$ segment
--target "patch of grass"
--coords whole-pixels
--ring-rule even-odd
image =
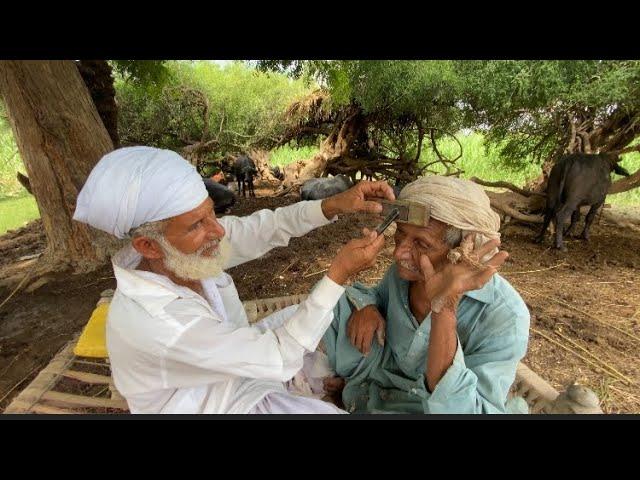
[[[464,171],[460,177],[465,178],[477,177],[487,181],[506,181],[522,187],[530,179],[537,177],[540,173],[540,168],[536,165],[530,164],[524,169],[516,171],[507,168],[500,164],[497,156],[487,153],[485,149],[483,135],[479,133],[458,133],[457,137],[462,147],[462,156],[455,164]],[[450,136],[438,142],[438,150],[447,158],[454,158],[459,155],[460,147]],[[431,148],[424,148],[421,155],[421,163],[427,163],[438,159]],[[439,164],[429,168],[445,174],[445,168]]]
[[[640,188],[636,188],[631,190],[617,194],[607,196],[607,202],[614,205],[627,206],[636,206],[640,205]],[[634,152],[623,155],[620,165],[632,174],[640,168],[640,152]],[[624,177],[615,174],[611,180],[615,181]]]
[[[307,146],[298,148],[294,148],[286,145],[270,151],[270,163],[274,166],[285,166],[295,161],[310,159],[319,151],[319,148],[314,146]]]
[[[39,218],[40,214],[34,197],[29,195],[19,197],[0,199],[0,236],[7,231],[22,227],[32,220]]]
[[[6,121],[0,115],[0,198],[20,196],[26,193],[24,189],[17,180],[16,174],[19,171],[25,175],[25,169],[14,138],[10,128]]]

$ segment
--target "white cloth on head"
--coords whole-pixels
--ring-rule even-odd
[[[491,239],[500,239],[500,216],[491,209],[490,200],[483,188],[473,182],[454,177],[434,176],[421,177],[404,187],[400,193],[399,199],[429,206],[431,211],[431,217],[444,223],[455,227],[466,233],[476,233],[476,246],[480,246]],[[487,256],[493,256],[497,250]]]
[[[94,167],[78,196],[74,219],[109,233],[121,239],[126,237],[130,230],[146,223],[170,218],[187,212],[199,206],[208,196],[207,191],[201,177],[192,165],[175,152],[151,147],[138,146],[121,148],[107,154]]]

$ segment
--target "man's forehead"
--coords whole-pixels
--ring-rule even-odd
[[[213,207],[213,202],[211,198],[207,197],[202,203],[195,208],[189,211],[172,218],[172,220],[176,220],[179,222],[188,222],[188,221],[198,217],[205,213],[209,212]]]

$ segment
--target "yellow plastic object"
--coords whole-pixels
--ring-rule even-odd
[[[106,321],[109,307],[109,303],[104,303],[97,306],[93,312],[78,341],[74,349],[74,354],[77,356],[99,358],[108,358],[106,346]]]

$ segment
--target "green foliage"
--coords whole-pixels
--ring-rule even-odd
[[[4,234],[6,231],[22,227],[31,220],[39,218],[39,211],[34,197],[29,195],[11,198],[0,198],[0,235]]]
[[[611,128],[593,147],[597,148],[615,139],[618,147],[628,144],[640,131],[640,118],[640,61],[502,61],[304,61],[271,60],[258,62],[258,69],[278,71],[296,77],[310,76],[328,89],[335,104],[360,106],[370,123],[369,134],[381,146],[380,151],[396,158],[409,158],[416,153],[418,126],[436,128],[436,138],[464,127],[486,133],[486,139],[504,166],[511,169],[526,168],[531,163],[538,164],[562,152],[569,142],[570,122],[577,118],[589,132]],[[629,127],[633,129],[617,141],[614,135]]]
[[[373,141],[378,154],[392,158],[416,158],[419,132],[426,134],[433,128],[434,137],[440,137],[446,132],[456,131],[461,127],[462,113],[456,102],[460,95],[461,83],[457,76],[454,63],[447,61],[406,61],[360,60],[356,61],[311,61],[307,62],[275,61],[259,61],[259,68],[286,72],[293,76],[309,75],[330,91],[332,103],[338,106],[357,106],[367,118],[368,137]]]
[[[170,70],[165,66],[166,61],[162,60],[112,60],[110,62],[115,72],[122,79],[134,83],[148,87],[159,87],[170,79]]]
[[[284,166],[299,160],[306,160],[312,158],[320,150],[316,147],[312,146],[308,146],[297,148],[285,145],[271,151],[269,159],[271,165],[276,166]]]
[[[637,115],[640,110],[640,61],[604,61],[589,60],[581,61],[457,61],[456,69],[465,86],[461,100],[467,127],[484,129],[487,133],[487,139],[497,151],[503,163],[511,167],[525,166],[530,161],[540,164],[555,153],[562,151],[569,134],[569,120],[576,117],[585,120],[592,131],[623,115]],[[620,129],[625,128],[633,122],[630,118],[626,123],[622,121]]]
[[[169,79],[161,89],[151,89],[139,84],[121,81],[116,84],[119,110],[120,134],[123,144],[144,144],[177,150],[196,142],[213,140],[210,153],[211,158],[248,149],[257,139],[276,134],[281,127],[276,121],[288,105],[297,98],[306,94],[309,90],[303,81],[291,79],[281,74],[260,73],[241,62],[235,62],[223,68],[213,62],[201,61],[196,62],[178,61],[164,64],[170,73]]]
[[[16,172],[25,173],[24,167],[6,114],[4,103],[0,100],[0,199],[24,194],[25,190],[16,179]]]
[[[420,160],[422,165],[437,159],[430,146],[429,129],[433,127],[438,148],[448,159],[457,156],[459,146],[443,132],[460,132],[463,127],[477,133],[456,134],[463,145],[464,156],[457,162],[466,177],[477,176],[487,180],[505,180],[520,185],[538,173],[539,164],[558,148],[566,135],[568,115],[592,115],[596,126],[626,114],[640,123],[640,61],[259,61],[257,71],[245,62],[234,62],[224,67],[209,61],[144,61],[114,60],[121,138],[124,144],[144,144],[177,150],[195,142],[215,140],[207,154],[211,160],[248,149],[257,139],[276,137],[283,131],[282,114],[292,102],[303,98],[320,85],[330,93],[319,116],[334,117],[341,107],[358,106],[367,118],[368,134],[382,153],[394,158],[415,156],[419,124],[426,132]],[[25,172],[2,102],[0,102],[0,198],[21,196],[25,191],[15,178],[16,171]],[[321,135],[301,143],[303,148],[282,147],[271,152],[271,164],[284,165],[294,160],[311,158],[317,151]],[[617,204],[640,204],[640,188],[630,192],[610,196],[606,201]],[[633,173],[640,168],[640,152],[624,155],[621,165]],[[215,167],[210,164],[205,173],[215,174]],[[209,107],[205,123],[205,101]]]

